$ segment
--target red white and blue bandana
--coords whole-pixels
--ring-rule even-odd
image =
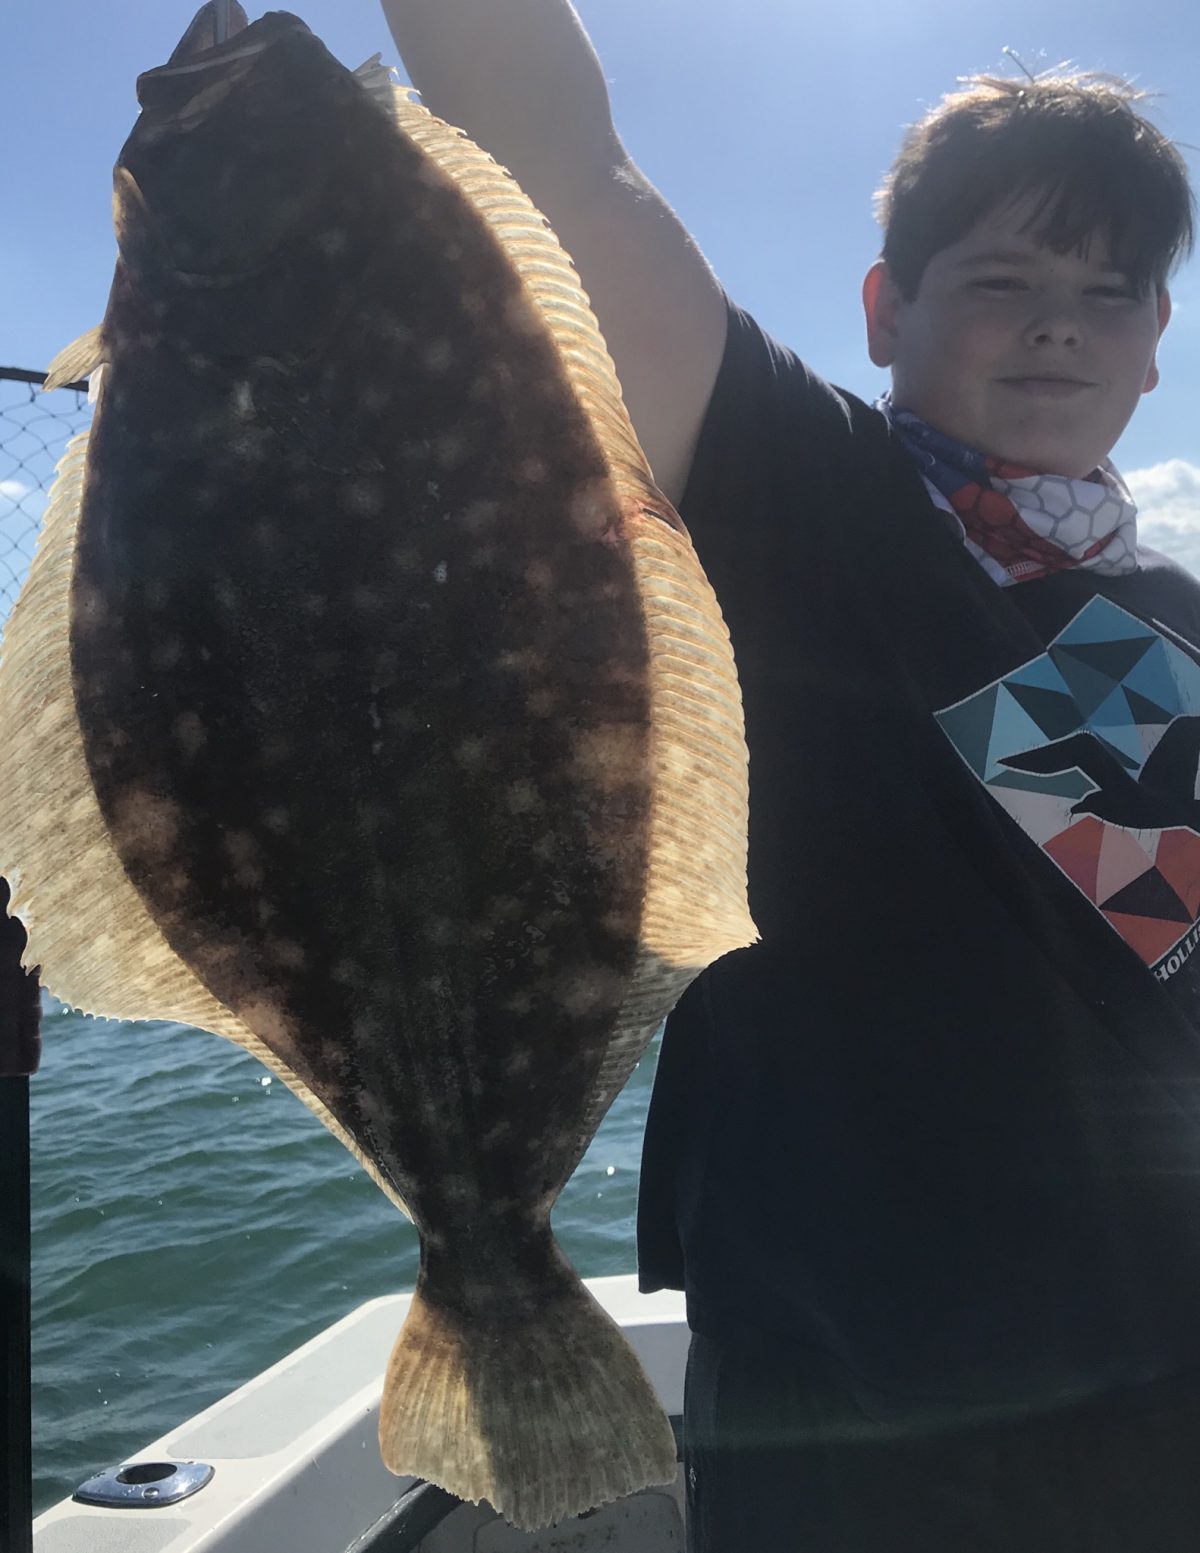
[[[1136,505],[1114,465],[1107,459],[1084,479],[1042,473],[986,455],[931,427],[913,412],[895,407],[887,394],[877,404],[916,463],[934,499],[958,519],[966,547],[1000,586],[1032,580],[1060,570],[1080,567],[1111,576],[1136,571]]]

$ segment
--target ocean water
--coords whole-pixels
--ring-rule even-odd
[[[216,1036],[175,1025],[106,1023],[63,1011],[47,1002],[42,1070],[31,1080],[34,1496],[38,1512],[70,1493],[94,1471],[114,1464],[242,1383],[368,1298],[413,1287],[418,1260],[416,1232],[308,1111],[252,1058]],[[554,1210],[559,1243],[584,1277],[634,1270],[634,1220],[641,1139],[658,1041],[654,1041],[616,1102]]]

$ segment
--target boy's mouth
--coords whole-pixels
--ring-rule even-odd
[[[1090,381],[1061,376],[1046,375],[1007,378],[997,380],[1003,385],[1022,393],[1034,396],[1058,398],[1071,396],[1094,386]]]

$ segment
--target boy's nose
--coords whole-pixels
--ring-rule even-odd
[[[1032,344],[1071,347],[1081,344],[1082,333],[1078,318],[1071,313],[1065,312],[1048,314],[1030,320],[1025,332],[1027,341]]]

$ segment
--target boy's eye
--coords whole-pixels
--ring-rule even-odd
[[[1012,290],[1023,289],[1026,283],[1018,277],[1008,276],[981,277],[972,282],[973,287],[990,292],[1000,292]]]
[[[1098,296],[1105,299],[1126,300],[1132,300],[1136,298],[1136,294],[1132,287],[1119,285],[1107,285],[1088,288],[1089,295]]]

